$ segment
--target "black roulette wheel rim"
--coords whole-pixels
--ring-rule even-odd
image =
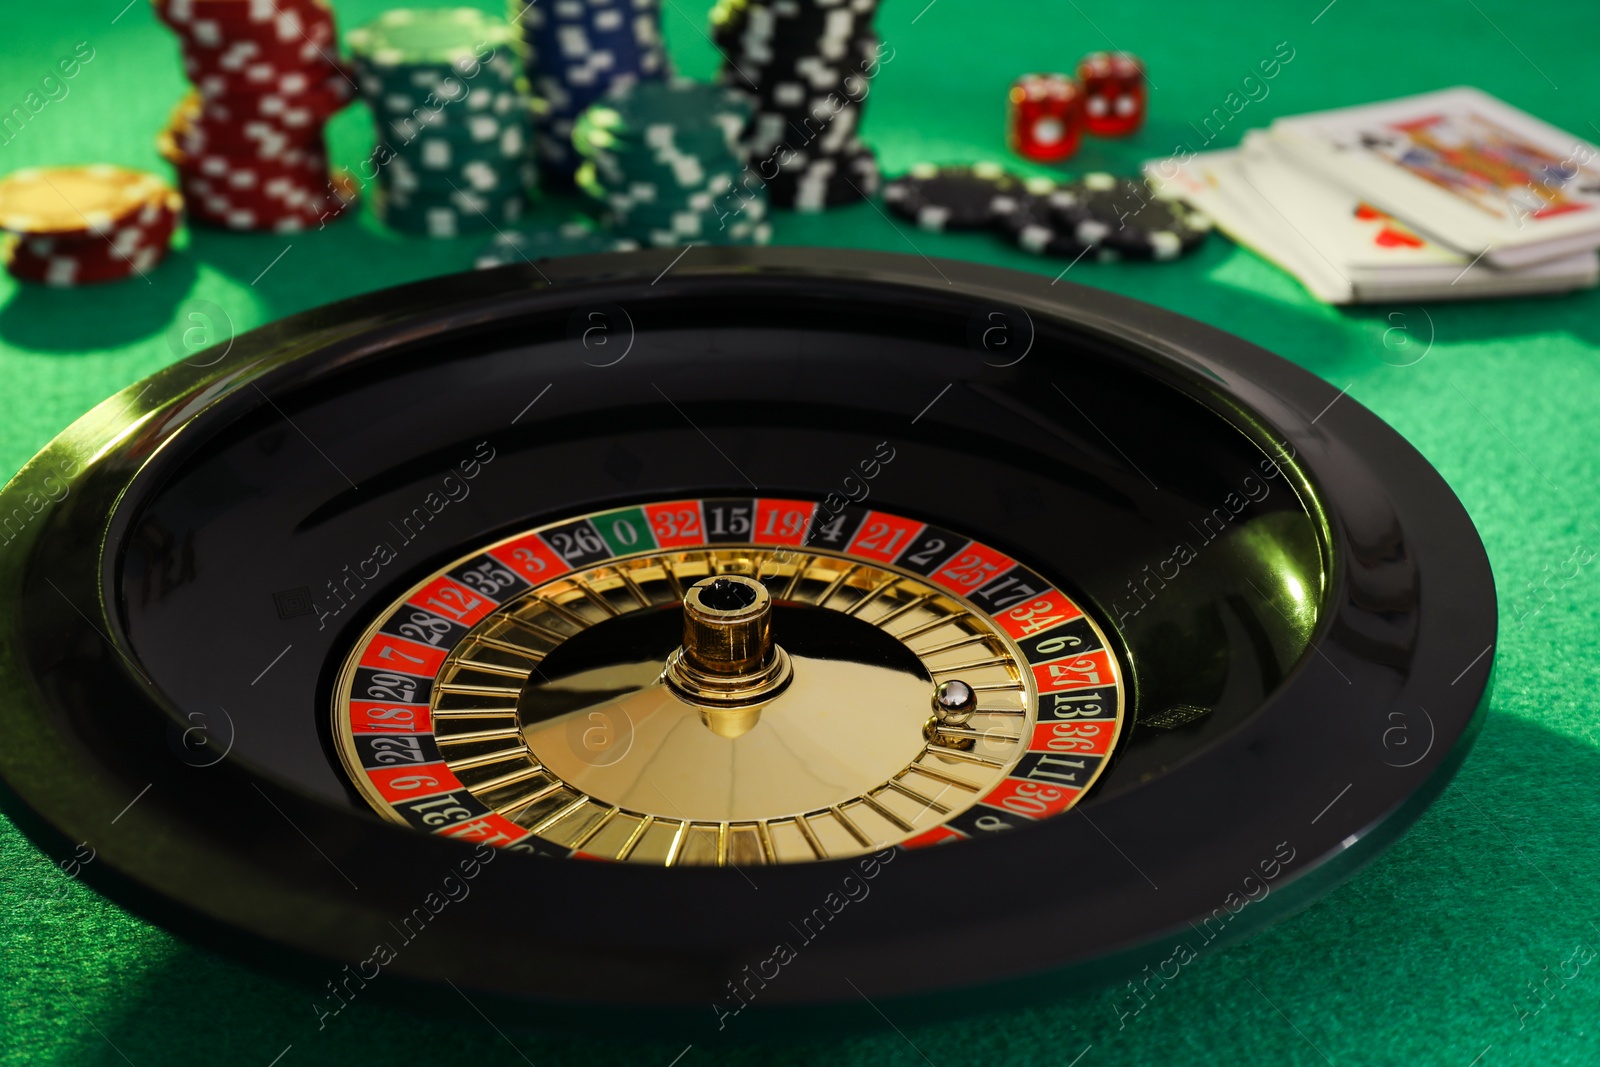
[[[1379,854],[1442,789],[1467,750],[1488,704],[1496,614],[1490,565],[1467,515],[1438,474],[1386,424],[1308,372],[1224,332],[1126,298],[991,267],[838,249],[694,249],[678,263],[670,252],[584,257],[423,282],[292,316],[135,384],[80,419],[11,481],[0,512],[26,507],[26,521],[0,553],[0,599],[9,604],[0,668],[7,810],[42,848],[62,856],[89,840],[98,851],[81,876],[119,902],[197,939],[321,984],[340,977],[466,857],[465,846],[390,826],[233,755],[201,768],[172,750],[183,713],[150,677],[128,632],[129,530],[186,462],[269,410],[292,424],[322,383],[384,373],[440,337],[476,337],[532,315],[569,320],[583,307],[625,308],[647,338],[652,310],[707,301],[779,301],[818,312],[869,299],[904,319],[949,314],[968,323],[964,376],[949,374],[953,396],[907,390],[893,434],[933,449],[950,430],[938,408],[1048,363],[1058,378],[1076,366],[1049,345],[1073,338],[1114,383],[1141,382],[1173,412],[1181,400],[1262,454],[1282,456],[1282,481],[1316,526],[1324,588],[1305,647],[1252,712],[1149,776],[1092,794],[1079,813],[960,846],[894,852],[855,906],[842,908],[749,1000],[753,1011],[792,1011],[895,998],[947,1010],[953,988],[968,1007],[1090,983],[1172,959],[1176,944],[1232,940],[1306,903]],[[762,868],[755,893],[738,870],[641,868],[502,855],[382,970],[389,989],[426,998],[446,982],[538,1021],[572,1023],[580,1006],[722,1022],[737,1007],[730,984],[770,961],[779,930],[837,893],[851,860]],[[1058,404],[1079,448],[1118,485],[1161,475],[1127,433],[1153,440],[1163,431]],[[973,343],[996,308],[1045,347],[1014,365]],[[716,407],[677,376],[659,407],[716,432]],[[697,475],[709,495],[747,490],[733,471]],[[613,487],[594,490],[575,514],[627,498]],[[334,622],[340,635],[372,616],[370,603]],[[441,552],[408,560],[400,583]],[[962,907],[994,892],[1005,908]],[[507,533],[503,516],[471,537]],[[542,908],[526,907],[528,886],[537,885]],[[525,400],[506,398],[504,423]]]

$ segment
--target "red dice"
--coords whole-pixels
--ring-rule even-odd
[[[1078,149],[1084,128],[1083,94],[1078,84],[1070,77],[1060,74],[1025,74],[1014,81],[1009,92],[1007,135],[1009,147],[1024,158],[1039,162],[1053,162],[1068,158]]]
[[[1142,126],[1147,111],[1147,93],[1144,65],[1137,57],[1125,52],[1094,52],[1082,58],[1077,67],[1077,76],[1083,88],[1086,129],[1092,135],[1103,137],[1117,137],[1131,134]]]

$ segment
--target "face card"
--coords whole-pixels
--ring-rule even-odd
[[[1514,227],[1528,237],[1561,219],[1560,230],[1587,224],[1600,225],[1600,154],[1593,146],[1475,89],[1461,88],[1383,103],[1281,120],[1278,124],[1321,139],[1350,158],[1363,157],[1423,182],[1493,223]]]
[[[1467,262],[1460,256],[1423,237],[1406,224],[1350,192],[1318,178],[1278,156],[1261,134],[1247,134],[1240,155],[1240,180],[1250,185],[1267,208],[1300,239],[1343,274],[1373,269],[1382,270]]]
[[[1380,124],[1361,132],[1362,145],[1370,151],[1493,216],[1540,219],[1573,212],[1594,212],[1600,205],[1600,174],[1535,144],[1487,116],[1469,108],[1457,111],[1439,111],[1409,120]]]
[[[1247,134],[1241,149],[1198,154],[1179,167],[1170,160],[1149,161],[1144,168],[1163,195],[1178,195],[1209,214],[1228,236],[1296,276],[1316,298],[1333,304],[1379,302],[1404,299],[1448,299],[1561,291],[1595,285],[1600,267],[1592,250],[1555,258],[1515,271],[1495,270],[1435,242],[1405,222],[1284,157],[1273,139],[1256,132]]]

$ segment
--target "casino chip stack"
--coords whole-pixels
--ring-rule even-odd
[[[521,25],[523,54],[532,95],[536,101],[536,148],[541,172],[547,184],[569,185],[582,160],[575,153],[572,137],[577,116],[614,87],[665,78],[670,73],[660,27],[659,0],[549,0],[539,3],[511,0],[512,19]]]
[[[1008,224],[1019,245],[1027,250],[1069,254],[1034,245],[1060,244],[1076,251],[1093,247],[1100,259],[1170,260],[1195,249],[1212,229],[1210,219],[1179,201],[1156,198],[1144,179],[1119,177],[1094,171],[1039,196],[1025,197]]]
[[[1019,248],[1034,254],[1079,259],[1090,255],[1103,262],[1121,259],[1170,260],[1198,248],[1211,229],[1210,219],[1178,201],[1156,198],[1144,180],[1094,172],[1062,185],[1045,178],[1023,179],[990,162],[968,165],[918,164],[906,175],[887,183],[883,197],[890,209],[930,231],[992,229],[1008,235]]]
[[[35,168],[16,172],[0,181],[0,228],[7,232],[4,255],[8,271],[19,279],[55,286],[72,286],[117,280],[147,273],[163,260],[181,216],[182,201],[177,192],[154,174],[109,165],[77,167]]]
[[[994,227],[1002,215],[1011,210],[1016,196],[1023,191],[1023,182],[994,163],[980,163],[969,166],[940,166],[919,163],[905,176],[889,182],[884,190],[884,200],[898,213],[914,221],[921,228],[934,231],[983,229]]]
[[[536,173],[530,154],[532,116],[527,97],[519,85],[521,70],[513,47],[514,29],[502,20],[470,8],[393,9],[346,37],[362,93],[374,116],[378,140],[370,163],[380,186],[373,205],[381,220],[399,230],[438,238],[513,226],[524,214]]]
[[[323,0],[154,0],[157,15],[179,36],[186,71],[196,90],[183,100],[159,142],[163,155],[175,164],[191,220],[235,230],[293,231],[321,225],[341,213],[355,192],[346,180],[330,181],[323,129],[325,122],[354,96],[352,86],[335,61],[336,34],[331,10]]]
[[[1092,254],[1095,260],[1110,262],[1119,257],[1097,244],[1107,228],[1102,224],[1091,220],[1081,225],[1078,220],[1057,214],[1054,198],[1060,189],[1055,182],[1040,177],[1026,180],[1022,190],[1002,198],[997,207],[995,219],[996,228],[1008,236],[1018,248],[1036,255],[1068,258],[1075,262]]]
[[[714,41],[725,57],[721,81],[756,94],[758,107],[746,141],[750,168],[767,182],[772,205],[810,211],[856,202],[877,192],[881,177],[874,152],[857,136],[862,107],[880,63],[880,43],[871,26],[878,0],[721,0],[712,15]]]
[[[723,245],[766,244],[770,238],[766,194],[759,181],[746,181],[739,138],[754,111],[750,95],[730,88],[681,80],[621,84],[581,115],[574,128],[574,145],[586,160],[575,176],[580,188],[597,202],[613,233],[647,246],[670,247],[692,242]]]

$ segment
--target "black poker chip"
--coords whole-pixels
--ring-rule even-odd
[[[817,64],[854,65],[853,56],[866,41],[870,52],[876,41],[871,28],[877,5],[876,0],[853,0],[846,4],[819,6],[785,2],[773,4],[723,0],[712,12],[712,41],[727,59],[735,61],[736,73],[747,80],[747,87],[759,91],[765,81],[755,73],[771,66],[781,71]]]
[[[1028,179],[1017,191],[996,197],[994,225],[1021,249],[1036,255],[1059,257],[1075,260],[1089,256],[1101,262],[1118,258],[1116,251],[1099,243],[1097,239],[1102,232],[1100,227],[1080,227],[1054,210],[1051,200],[1058,187],[1047,179]]]
[[[811,98],[797,94],[778,100],[764,100],[752,116],[743,136],[744,147],[757,160],[776,155],[786,170],[790,167],[789,158],[800,153],[809,158],[821,156],[850,156],[857,141],[863,104],[850,102],[841,107],[830,105],[825,96]],[[826,116],[825,123],[815,116]],[[759,167],[765,173],[770,167]]]
[[[1059,227],[1072,229],[1080,243],[1100,245],[1131,259],[1169,260],[1192,251],[1204,241],[1212,226],[1210,219],[1181,202],[1157,197],[1144,179],[1119,177],[1096,171],[1058,187],[1046,197]]]
[[[815,42],[796,44],[784,42],[784,51],[774,51],[764,48],[729,51],[730,57],[735,57],[736,66],[726,66],[719,77],[722,83],[750,92],[763,101],[775,102],[773,88],[784,82],[799,82],[806,86],[808,95],[826,98],[830,94],[860,102],[870,91],[870,81],[864,73],[872,68],[882,47],[880,39],[869,31],[836,46]]]
[[[922,229],[937,231],[982,229],[994,226],[1000,214],[1010,208],[1018,195],[1024,192],[1023,182],[994,163],[979,163],[967,166],[914,165],[909,173],[888,183],[884,189],[884,200],[893,211],[913,221]]]
[[[856,139],[838,153],[793,158],[766,186],[771,206],[813,212],[858,202],[877,194],[881,184],[880,170],[873,149]]]
[[[712,40],[725,59],[718,81],[751,93],[758,104],[743,139],[749,165],[767,180],[771,205],[813,211],[848,204],[877,194],[881,181],[875,158],[859,138],[858,125],[871,79],[884,49],[872,26],[880,0],[719,0],[712,14]]]

